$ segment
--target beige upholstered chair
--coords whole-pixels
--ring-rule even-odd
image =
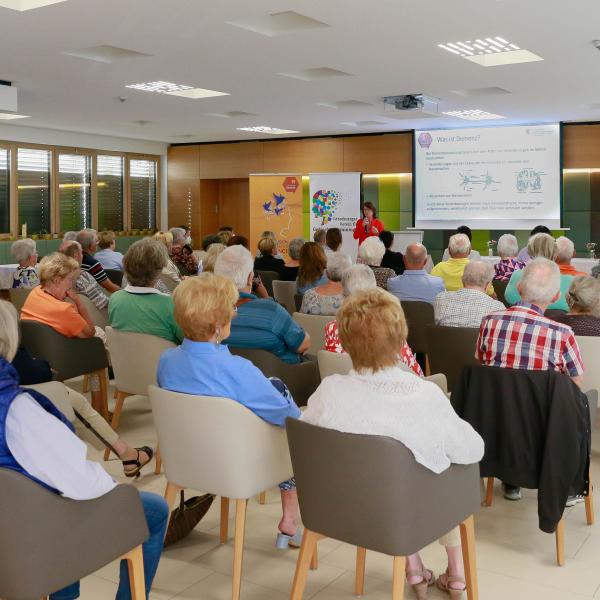
[[[304,330],[304,331],[310,335],[311,341],[310,348],[306,354],[312,356],[317,356],[319,350],[323,349],[325,342],[325,328],[328,323],[336,318],[332,316],[309,315],[298,312],[293,313],[293,318]]]
[[[105,329],[109,325],[108,312],[108,308],[98,309],[89,298],[81,294],[78,294],[79,299],[81,300],[95,326]]]
[[[37,391],[45,396],[66,416],[68,420],[72,422],[75,420],[75,416],[72,405],[69,399],[68,390],[66,386],[62,382],[54,381],[25,386],[24,387],[36,390]]]
[[[173,278],[166,274],[162,273],[159,277],[159,280],[172,292],[177,287],[178,283]]]
[[[12,289],[8,289],[10,301],[13,305],[19,314],[32,288],[26,288],[22,287],[20,288]]]
[[[284,306],[292,316],[296,311],[296,305],[294,297],[297,291],[297,283],[294,281],[285,281],[275,280],[272,282],[274,299],[280,304]]]
[[[240,594],[243,547],[247,502],[249,498],[290,478],[292,471],[285,429],[268,424],[236,401],[224,398],[190,395],[167,391],[151,385],[149,391],[167,482],[165,497],[171,507],[177,493],[183,487],[221,495],[221,522],[220,537],[221,543],[227,543],[229,499],[236,499],[232,600],[239,600]]]
[[[137,395],[148,396],[148,385],[155,385],[158,362],[162,353],[168,349],[176,347],[173,343],[160,337],[138,333],[122,331],[108,326],[106,331],[115,379],[116,397],[116,403],[111,422],[111,426],[114,430],[118,428],[124,402],[128,396]],[[157,451],[156,473],[160,473],[160,456]],[[110,452],[107,448],[105,455],[107,461]]]
[[[576,340],[579,347],[585,368],[583,376],[583,382],[582,389],[585,391],[592,389],[596,389],[600,394],[600,370],[595,368],[600,352],[600,337],[576,336]]]

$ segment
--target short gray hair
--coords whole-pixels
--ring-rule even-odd
[[[319,228],[314,232],[313,237],[314,242],[324,245],[326,240],[326,229],[322,228]]]
[[[226,248],[225,244],[219,243],[214,243],[209,246],[207,251],[203,260],[203,272],[214,272],[216,261],[218,257]]]
[[[412,243],[406,248],[405,255],[405,260],[408,264],[413,265],[421,264],[427,260],[427,248],[423,244],[419,243]]]
[[[589,313],[596,317],[600,317],[600,281],[594,277],[581,275],[573,278],[566,296],[567,303],[571,309],[575,309],[583,313]]]
[[[497,245],[498,254],[502,259],[516,257],[519,251],[519,248],[517,238],[512,234],[507,233],[499,237]]]
[[[63,242],[68,241],[76,241],[78,233],[77,231],[68,231],[64,233],[63,238]]]
[[[95,230],[91,229],[84,229],[78,233],[76,237],[76,241],[79,242],[84,252],[88,251],[95,243],[97,238]]]
[[[160,242],[151,238],[144,238],[133,243],[124,255],[123,266],[128,283],[134,286],[147,287],[153,287],[169,260],[167,251],[165,246]]]
[[[10,251],[13,256],[18,263],[24,262],[28,260],[36,253],[36,245],[35,241],[29,238],[26,238],[15,241],[10,247]]]
[[[9,302],[4,300],[0,300],[0,356],[10,363],[13,359],[17,351],[19,342],[18,316],[15,307]]]
[[[300,254],[301,249],[305,242],[303,238],[298,237],[293,239],[289,242],[288,249],[288,253],[291,259],[295,260],[299,260]]]
[[[494,273],[492,266],[482,261],[471,261],[466,265],[463,273],[462,280],[464,286],[472,286],[480,288],[486,288],[491,281]]]
[[[523,275],[518,283],[518,287],[522,300],[528,303],[539,305],[547,305],[551,303],[556,295],[560,290],[560,271],[558,265],[554,262],[548,259],[541,257],[537,257],[528,263],[523,271]]]
[[[178,244],[179,242],[185,238],[185,230],[182,228],[178,227],[174,227],[169,229],[169,230],[173,237],[173,242],[174,244]]]
[[[339,252],[331,253],[327,258],[327,262],[326,273],[329,281],[340,282],[344,273],[352,266],[351,258],[346,254]]]
[[[466,234],[459,233],[451,236],[449,240],[448,248],[450,256],[457,254],[463,254],[468,255],[471,250],[471,242]]]
[[[527,248],[528,253],[531,258],[542,257],[550,260],[554,260],[557,248],[556,241],[551,235],[544,233],[539,233],[530,237],[528,241]]]
[[[556,239],[556,247],[555,260],[559,261],[562,263],[569,263],[573,257],[575,253],[575,249],[574,244],[571,240],[564,236],[561,236]]]
[[[360,246],[358,252],[359,258],[364,261],[365,264],[372,266],[380,266],[385,252],[385,247],[382,241],[377,237],[372,236],[367,238]]]
[[[366,265],[362,264],[357,264],[352,266],[343,274],[342,279],[343,292],[344,296],[348,296],[357,291],[367,289],[376,288],[377,286],[375,275],[372,269]]]
[[[245,288],[248,284],[248,277],[253,271],[254,262],[251,254],[247,249],[240,245],[234,245],[226,248],[217,258],[214,269],[215,275],[220,275],[226,277],[234,282],[238,290]]]

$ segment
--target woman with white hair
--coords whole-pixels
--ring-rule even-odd
[[[600,336],[600,281],[594,277],[588,276],[577,276],[572,281],[566,296],[566,300],[570,309],[568,314],[555,317],[554,320],[567,325],[572,329],[575,335],[582,336]]]
[[[504,234],[498,239],[497,248],[500,260],[494,267],[495,274],[493,279],[495,280],[508,282],[514,271],[525,268],[525,263],[517,258],[519,250],[517,238],[511,234]]]
[[[14,242],[11,246],[11,253],[19,265],[13,276],[13,281],[12,288],[32,288],[39,285],[40,281],[35,267],[38,256],[35,241],[29,238],[25,238]]]
[[[288,251],[289,258],[279,270],[279,276],[281,281],[296,281],[298,274],[300,262],[299,262],[301,250],[305,242],[304,238],[298,237],[293,239],[289,242]]]
[[[359,247],[358,255],[361,262],[369,266],[373,271],[375,275],[377,286],[387,290],[387,280],[396,276],[394,270],[380,266],[385,253],[385,246],[381,240],[377,237],[367,237]]]
[[[366,265],[360,264],[355,264],[345,271],[342,277],[342,286],[344,298],[362,290],[377,288],[375,275],[371,269]],[[345,353],[340,339],[336,320],[333,320],[325,326],[325,341],[324,350],[336,353]],[[407,342],[405,341],[400,350],[399,357],[399,361],[405,365],[416,374],[420,376],[424,375],[422,370],[415,356]]]
[[[335,315],[343,300],[342,276],[352,265],[350,257],[344,254],[336,252],[332,253],[328,256],[327,265],[325,273],[328,280],[327,283],[320,285],[305,292],[303,296],[300,312],[302,313],[316,315]]]

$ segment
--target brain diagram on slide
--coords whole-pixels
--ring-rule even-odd
[[[498,187],[501,182],[495,179],[495,176],[488,171],[484,173],[474,173],[470,171],[459,172],[459,187],[464,191],[470,192],[476,190],[493,192],[498,191]],[[531,168],[523,168],[515,174],[515,188],[518,193],[524,193],[528,192],[537,193],[541,192],[543,187],[543,177],[547,173]]]

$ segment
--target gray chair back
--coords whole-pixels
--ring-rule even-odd
[[[320,383],[319,370],[317,364],[311,360],[297,364],[289,364],[284,362],[272,353],[261,349],[236,348],[230,347],[231,353],[241,356],[251,361],[267,377],[278,377],[287,385],[295,401],[298,406],[305,406],[309,398],[315,391]]]
[[[13,305],[19,314],[32,288],[21,287],[21,288],[10,289],[8,290],[10,301]]]
[[[177,287],[178,283],[173,278],[166,274],[162,273],[159,277],[159,279],[165,286],[168,289],[172,292]]]
[[[115,269],[104,269],[110,281],[116,285],[121,286],[123,277],[123,271]]]
[[[505,297],[505,293],[508,283],[508,281],[497,280],[495,278],[492,282],[493,288],[498,300],[508,307],[509,305]]]
[[[296,293],[294,295],[295,311],[300,311],[302,305],[303,295],[304,294]]]
[[[79,298],[82,302],[86,309],[95,326],[105,329],[109,324],[108,312],[108,308],[98,309],[88,297],[82,294],[78,294]]]
[[[406,556],[423,548],[479,510],[480,502],[479,465],[453,465],[438,476],[416,462],[411,452],[399,441],[381,436],[350,434],[315,426],[288,418],[286,425],[302,518],[305,525],[310,530],[347,543],[394,556]]]
[[[256,271],[256,274],[259,275],[270,297],[274,297],[273,285],[273,281],[279,279],[279,274],[275,271]]]
[[[401,303],[406,319],[408,326],[408,337],[407,342],[414,353],[427,353],[427,338],[426,329],[428,325],[434,324],[434,314],[433,307],[429,302],[413,301],[402,301]]]
[[[38,600],[94,572],[144,542],[149,534],[138,491],[131,485],[119,485],[112,491],[97,499],[85,501],[70,500],[51,492],[24,476],[12,470],[0,469],[0,557],[0,597],[6,600]]]
[[[297,311],[294,296],[297,289],[297,283],[294,281],[287,281],[275,280],[272,282],[273,288],[273,296],[278,303],[284,306],[289,313],[292,314]]]
[[[446,375],[449,392],[457,385],[465,365],[479,364],[475,357],[476,344],[479,332],[479,328],[464,328],[435,325],[429,325],[427,329],[429,366],[432,374],[439,373]]]
[[[328,323],[336,319],[334,316],[311,315],[298,312],[294,312],[293,318],[311,338],[311,343],[307,355],[316,357],[319,350],[323,349],[325,342],[325,328]]]

